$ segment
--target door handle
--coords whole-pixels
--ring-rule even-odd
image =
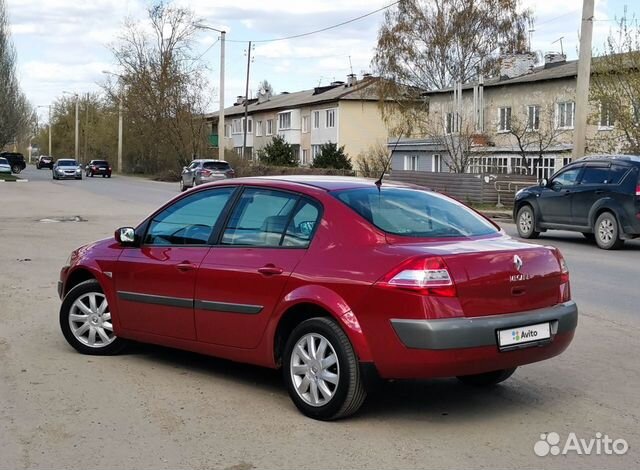
[[[188,271],[197,269],[197,265],[193,264],[188,261],[183,261],[177,265],[177,269],[184,272],[184,271]]]
[[[597,190],[596,189],[595,194],[602,194],[606,191],[602,190]]]
[[[263,267],[259,268],[258,267],[258,272],[264,275],[276,275],[281,274],[283,273],[283,269],[272,264],[268,264]]]

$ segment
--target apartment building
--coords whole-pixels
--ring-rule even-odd
[[[210,142],[212,147],[217,147],[220,140],[226,149],[233,149],[240,155],[244,147],[247,158],[255,158],[258,151],[268,144],[275,135],[280,135],[291,145],[301,165],[309,165],[320,150],[321,144],[332,143],[345,147],[346,154],[352,159],[376,144],[386,145],[389,134],[379,109],[375,85],[377,78],[366,75],[359,80],[353,75],[349,75],[346,82],[336,81],[328,85],[291,93],[285,92],[275,95],[260,93],[257,98],[249,99],[247,103],[246,134],[246,145],[244,132],[245,124],[245,100],[241,96],[232,107],[225,109],[225,132],[222,140],[217,136],[218,112],[206,117],[212,127]]]
[[[429,100],[429,113],[428,120],[436,135],[468,137],[472,144],[467,172],[476,173],[534,174],[540,178],[549,176],[571,160],[573,146],[577,76],[577,60],[567,61],[564,55],[549,52],[543,65],[536,65],[536,57],[532,54],[519,54],[503,58],[499,77],[461,85],[450,89],[436,90],[425,93]],[[398,170],[427,171],[450,171],[450,153],[438,137],[428,139],[402,139],[394,152],[392,168]],[[610,112],[597,104],[591,104],[590,121],[587,131],[587,143],[592,143],[616,130]],[[391,138],[387,145],[392,148],[396,142]],[[526,160],[524,166],[522,159],[524,153]]]

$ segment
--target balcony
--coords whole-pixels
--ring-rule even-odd
[[[218,135],[216,134],[210,134],[208,138],[210,148],[218,148],[219,142]]]

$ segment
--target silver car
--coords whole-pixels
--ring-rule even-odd
[[[202,159],[198,159],[192,161],[188,167],[184,167],[181,175],[180,186],[180,190],[183,191],[187,189],[204,183],[211,182],[234,177],[235,173],[228,162],[222,160]]]
[[[13,173],[12,172],[11,167],[7,159],[2,157],[0,157],[0,173],[9,174]]]
[[[54,165],[52,171],[52,176],[54,180],[63,179],[75,179],[82,180],[82,166],[74,159],[58,159]]]

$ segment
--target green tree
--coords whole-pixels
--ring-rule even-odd
[[[339,149],[335,143],[327,143],[321,145],[319,154],[313,160],[312,168],[328,168],[352,170],[352,166],[350,161],[344,150],[344,146],[339,147]]]
[[[298,162],[294,154],[293,149],[290,144],[286,142],[284,138],[280,136],[274,136],[269,144],[259,151],[258,152],[258,157],[260,161],[268,165],[281,166],[288,166],[292,167],[298,165]]]

